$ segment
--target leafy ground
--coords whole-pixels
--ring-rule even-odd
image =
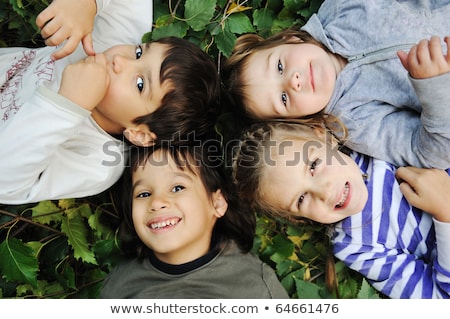
[[[69,199],[14,206],[0,205],[0,298],[96,298],[102,281],[116,261],[117,251],[117,229],[119,221],[108,191],[96,196],[79,199]],[[230,54],[235,40],[241,33],[253,32],[266,36],[285,28],[302,25],[318,8],[323,0],[292,0],[244,1],[210,0],[162,1],[154,0],[154,12],[153,31],[143,36],[146,41],[170,35],[186,38],[199,45],[217,61]],[[376,293],[359,274],[352,271],[339,262],[334,261],[338,282],[338,291],[327,291],[325,278],[327,257],[329,250],[324,228],[320,226],[295,225],[257,215],[258,221],[254,250],[262,259],[272,266],[292,298],[379,298]],[[0,47],[11,46],[42,46],[43,42],[34,23],[35,16],[47,5],[47,0],[0,0]]]

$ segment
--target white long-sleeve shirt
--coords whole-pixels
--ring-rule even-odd
[[[25,48],[0,48],[0,204],[17,204],[35,202],[48,199],[75,198],[97,194],[109,188],[120,176],[123,170],[126,152],[126,146],[124,142],[111,136],[101,129],[86,110],[58,94],[62,73],[66,65],[80,60],[86,56],[81,45],[71,55],[55,62],[50,59],[50,55],[57,48],[47,47],[33,49]],[[97,0],[97,13],[94,26],[93,38],[95,52],[101,52],[117,44],[139,44],[145,32],[151,31],[153,15],[153,4],[151,0]]]

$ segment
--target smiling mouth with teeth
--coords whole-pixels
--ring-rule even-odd
[[[347,181],[344,187],[344,190],[339,201],[335,206],[335,208],[341,208],[345,203],[347,199],[349,192],[349,185]]]
[[[178,224],[181,219],[182,218],[172,218],[162,221],[149,223],[148,226],[150,228],[153,230],[157,230],[166,228],[174,226]]]

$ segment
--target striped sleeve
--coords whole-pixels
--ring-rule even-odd
[[[383,162],[374,160],[367,169],[370,176],[367,185],[369,192],[369,199],[363,211],[344,220],[336,225],[333,240],[335,256],[351,268],[359,272],[366,277],[376,290],[392,298],[450,298],[450,274],[449,255],[450,251],[449,230],[450,225],[445,223],[435,228],[436,223],[431,216],[411,206],[402,195],[395,177],[395,168]],[[436,236],[436,232],[442,235]]]

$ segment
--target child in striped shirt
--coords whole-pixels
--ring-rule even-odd
[[[354,152],[343,150],[328,128],[339,121],[331,116],[300,122],[300,120],[284,120],[261,122],[254,125],[244,134],[233,160],[233,176],[241,198],[246,200],[253,208],[273,215],[291,219],[304,218],[324,224],[334,224],[331,236],[334,255],[350,267],[365,276],[375,289],[392,298],[448,298],[450,294],[450,213],[447,197],[450,192],[449,170],[397,167],[382,161]],[[346,128],[342,126],[344,136]]]

